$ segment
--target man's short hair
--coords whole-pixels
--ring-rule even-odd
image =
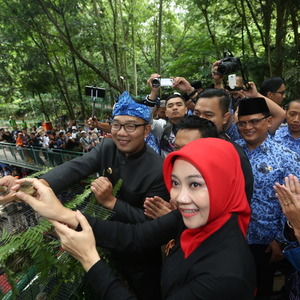
[[[178,93],[175,93],[173,94],[168,97],[167,98],[165,103],[166,107],[169,100],[174,98],[178,98],[182,99],[182,100],[185,105],[185,100],[183,96],[182,95]]]
[[[286,111],[287,110],[289,109],[291,104],[294,103],[299,103],[300,105],[300,99],[296,99],[294,100],[293,100],[288,103],[287,104],[285,107]]]
[[[284,85],[284,79],[280,77],[272,77],[267,79],[262,83],[260,91],[260,93],[265,96],[267,96],[268,92],[272,92],[273,93],[277,91],[280,87],[283,83]]]
[[[221,89],[217,89],[213,88],[215,89],[208,89],[201,93],[200,94],[198,98],[212,98],[216,97],[219,98],[219,105],[221,110],[223,114],[225,114],[229,111],[230,103],[230,95],[225,91]]]
[[[217,129],[215,125],[212,121],[193,115],[185,115],[177,125],[177,129],[179,130],[190,129],[195,129],[199,130],[200,133],[202,138],[209,137],[218,137],[218,133]]]

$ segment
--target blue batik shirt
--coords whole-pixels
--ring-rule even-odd
[[[151,133],[149,133],[147,137],[145,139],[146,144],[152,148],[156,153],[160,155],[160,149],[158,141],[156,137]]]
[[[266,140],[258,147],[251,151],[249,150],[245,141],[242,139],[235,141],[242,146],[251,163],[254,179],[254,184],[253,195],[251,201],[251,217],[247,234],[247,239],[249,244],[268,244],[274,240],[284,241],[282,233],[284,224],[286,220],[283,214],[278,200],[275,194],[273,187],[276,182],[284,184],[284,178],[290,174],[300,176],[300,156],[289,149],[274,141],[269,135]]]
[[[296,139],[291,135],[289,128],[287,125],[282,125],[279,128],[275,133],[273,137],[274,140],[279,143],[290,149],[300,155],[300,137]]]
[[[241,138],[240,134],[239,133],[236,125],[232,122],[230,126],[226,131],[226,133],[231,139],[231,140],[235,141]]]

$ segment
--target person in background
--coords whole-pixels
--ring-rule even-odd
[[[79,141],[80,144],[83,150],[83,152],[89,152],[91,148],[91,137],[90,135],[85,132],[87,131],[81,131],[81,137]]]
[[[14,131],[15,127],[17,127],[17,124],[15,120],[12,116],[10,116],[8,121],[10,125],[10,126]]]
[[[28,130],[27,129],[28,125],[27,127],[27,122],[23,119],[22,118],[21,124],[21,128]]]
[[[99,143],[100,143],[99,137],[98,137],[97,133],[93,132],[91,135],[91,148],[97,147],[95,146]]]
[[[81,150],[81,149],[78,144],[75,137],[74,139],[73,137],[73,133],[69,131],[68,131],[66,135],[67,137],[66,145],[65,146],[65,150],[72,151],[80,152]]]
[[[262,95],[267,97],[277,104],[281,105],[285,98],[286,88],[285,83],[283,78],[279,77],[272,77],[267,79],[262,83],[261,87],[260,92]]]
[[[16,147],[17,151],[22,159],[23,160],[25,160],[25,156],[23,148],[24,148],[23,143],[23,139],[22,134],[23,136],[22,132],[20,132],[17,134],[16,143]]]
[[[76,126],[72,126],[72,134],[71,132],[72,137],[76,142],[78,137],[77,127]]]
[[[67,141],[66,134],[65,135],[64,131],[60,131],[62,132],[59,132],[57,142],[56,140],[57,144],[57,149],[60,150],[64,150],[66,146]]]
[[[153,120],[151,124],[151,132],[155,137],[158,141],[162,157],[166,157],[166,155],[174,150],[174,145],[175,137],[177,130],[176,124],[186,115],[187,111],[187,102],[183,96],[182,97],[179,93],[175,93],[167,97],[165,106],[167,107],[165,112],[168,119],[167,121],[162,119]],[[154,105],[158,99],[158,95],[160,87],[153,86],[153,80],[161,76],[158,74],[152,74],[147,82],[151,90],[150,94],[146,98],[146,103]],[[181,77],[173,78],[173,87],[178,88],[182,85],[181,81]],[[188,91],[186,92],[190,98]],[[195,90],[192,87],[191,90]]]
[[[219,61],[214,62],[211,71],[211,75],[213,80],[213,84],[208,88],[223,89],[224,89],[223,80],[223,75],[218,72],[218,68],[221,63],[221,60],[217,60]]]
[[[167,120],[166,113],[166,100],[160,100],[159,102],[159,106],[156,107],[153,113],[153,118],[156,120],[162,119],[163,120]]]
[[[268,133],[272,120],[269,108],[265,99],[260,97],[256,98],[242,99],[239,104],[237,125],[242,138],[236,142],[242,147],[248,157],[252,167],[254,180],[254,184],[253,195],[251,201],[251,218],[247,234],[247,239],[255,261],[257,272],[257,293],[258,299],[268,299],[272,296],[274,274],[277,267],[276,263],[284,259],[281,244],[284,240],[282,233],[282,227],[285,219],[272,187],[277,180],[281,185],[284,181],[284,178],[290,174],[300,174],[300,156],[289,149],[272,140]]]
[[[282,124],[276,132],[275,131],[274,140],[279,143],[290,149],[300,155],[300,99],[291,101],[287,104],[286,109],[286,124]]]

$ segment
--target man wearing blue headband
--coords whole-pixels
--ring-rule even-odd
[[[120,97],[113,111],[113,119],[111,123],[111,129],[112,139],[105,139],[91,151],[51,170],[41,177],[42,182],[52,188],[56,194],[73,184],[77,183],[91,175],[97,173],[102,175],[91,184],[91,188],[98,202],[115,212],[113,219],[128,223],[144,222],[147,218],[143,212],[143,204],[146,197],[160,196],[164,199],[169,199],[169,195],[165,187],[162,172],[163,159],[149,147],[145,143],[144,138],[150,133],[150,107],[135,102],[130,96],[128,92],[124,92]],[[160,279],[161,253],[160,249],[152,249],[134,257],[113,253],[120,269],[138,299],[160,299]],[[122,178],[122,184],[116,197],[113,194],[113,186]]]

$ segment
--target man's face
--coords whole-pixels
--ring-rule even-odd
[[[230,116],[230,113],[228,112],[224,115],[220,107],[219,101],[219,97],[214,97],[212,98],[199,98],[195,106],[194,113],[194,115],[207,119],[211,121],[216,125],[218,132],[224,131],[223,130],[223,128],[227,121]]]
[[[169,119],[169,120],[173,122],[177,122],[187,113],[187,109],[183,100],[179,97],[177,98],[173,98],[167,101],[166,106],[166,115]]]
[[[295,137],[299,137],[300,135],[300,103],[296,102],[292,102],[289,107],[289,108],[286,113],[286,120],[289,127],[289,129],[292,135],[295,135]]]
[[[176,135],[175,143],[174,148],[175,151],[179,150],[187,144],[191,142],[200,138],[201,138],[201,134],[200,134],[199,130],[195,129],[179,129]]]
[[[132,154],[138,152],[143,148],[145,143],[144,138],[149,134],[150,130],[150,125],[146,125],[144,126],[140,126],[136,127],[135,131],[131,132],[126,132],[123,125],[120,129],[116,131],[111,129],[112,138],[116,146],[119,150],[123,152],[127,155]],[[122,125],[127,124],[147,124],[144,120],[138,117],[129,116],[125,115],[123,116],[115,116],[112,122],[117,122]]]
[[[280,105],[285,98],[285,92],[286,88],[284,84],[282,84],[279,89],[276,90],[276,92],[268,92],[267,97],[271,99],[273,101],[279,105]]]
[[[247,144],[249,149],[252,150],[262,144],[267,137],[269,127],[271,126],[271,117],[266,118],[265,119],[263,114],[259,113],[258,114],[254,114],[245,116],[239,116],[238,119],[239,120],[237,123],[240,134]],[[260,120],[254,125],[250,123],[248,122],[250,121],[254,121],[255,120]],[[240,127],[239,122],[246,122],[246,126],[241,126]]]
[[[166,119],[166,110],[163,106],[163,108],[159,108],[156,113],[157,113],[158,117],[162,119]]]

